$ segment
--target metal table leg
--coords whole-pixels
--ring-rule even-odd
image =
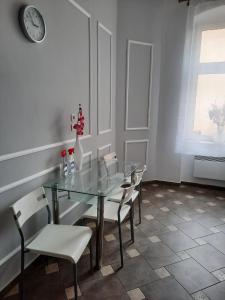
[[[52,197],[53,213],[53,220],[54,224],[59,224],[59,210],[58,193],[58,184],[56,184],[52,189]]]
[[[100,270],[102,265],[103,249],[103,241],[104,223],[104,197],[102,196],[98,196],[97,213],[96,240],[96,269]]]

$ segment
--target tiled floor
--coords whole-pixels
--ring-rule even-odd
[[[79,265],[79,300],[106,300],[123,299],[140,300],[144,299],[153,300],[187,300],[191,299],[212,300],[225,300],[225,192],[216,190],[182,185],[177,187],[166,184],[150,184],[144,186],[143,197],[143,213],[142,224],[135,227],[135,243],[131,245],[129,226],[123,225],[124,255],[124,269],[118,270],[120,260],[117,227],[113,224],[105,226],[104,250],[104,266],[101,271],[90,273],[88,252],[81,259]],[[49,259],[47,267],[45,258],[40,258],[26,270],[25,281],[25,300],[60,300],[73,299],[74,295],[71,263],[61,260]],[[16,284],[9,292],[5,299],[12,300],[18,300],[18,288]]]

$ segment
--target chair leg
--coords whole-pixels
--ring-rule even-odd
[[[133,203],[131,204],[130,213],[130,224],[131,236],[131,240],[133,244],[134,242],[134,231],[133,216],[133,209],[134,211],[133,207]]]
[[[140,191],[138,197],[139,211],[139,224],[141,224],[142,220],[142,214],[141,210],[142,200],[141,193]],[[141,186],[140,189],[141,191]]]
[[[20,290],[20,300],[23,300],[24,298],[24,253],[25,255],[24,250],[24,248],[22,248],[21,251],[21,267],[20,282],[19,288]]]
[[[78,298],[78,291],[77,276],[77,264],[73,264],[74,279],[74,286],[75,300],[79,299]]]
[[[92,238],[89,243],[90,257],[90,269],[92,273],[93,271],[93,253],[92,242]]]
[[[124,265],[123,258],[123,248],[122,239],[121,224],[120,220],[118,220],[118,225],[119,235],[120,249],[121,263],[121,267],[122,269]]]

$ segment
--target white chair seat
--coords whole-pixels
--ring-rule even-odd
[[[81,226],[57,225],[50,224],[43,228],[43,229],[35,239],[29,244],[25,247],[35,253],[67,259],[71,261],[77,263],[82,254],[87,246],[92,236],[92,232],[90,228]]]
[[[119,203],[121,200],[123,194],[122,192],[118,192],[120,193],[113,194],[111,197],[107,198],[107,200],[112,202],[112,201],[116,202],[115,201]],[[132,194],[132,201],[133,203],[136,199],[139,193],[139,191],[134,190]]]
[[[105,201],[104,210],[104,220],[110,222],[116,222],[118,221],[118,217],[117,213],[118,213],[119,204],[113,202],[107,201]],[[91,208],[87,210],[83,216],[84,218],[95,219],[97,218],[97,208],[96,206],[92,206]],[[130,209],[130,206],[128,205],[123,205],[120,212],[120,216],[121,222],[124,220],[128,213]]]

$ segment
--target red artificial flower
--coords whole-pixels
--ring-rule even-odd
[[[66,150],[67,149],[62,150],[60,153],[61,157],[65,157],[67,153]]]
[[[68,151],[69,155],[72,155],[74,152],[74,148],[72,147],[73,148],[69,148]]]

